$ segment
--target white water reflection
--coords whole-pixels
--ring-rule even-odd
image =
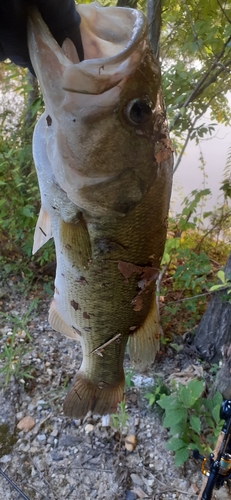
[[[189,195],[192,190],[208,188],[212,191],[212,196],[207,199],[204,210],[211,210],[220,203],[222,202],[222,192],[220,189],[228,154],[228,150],[231,146],[231,125],[226,127],[220,124],[215,127],[215,131],[212,138],[208,138],[201,141],[200,146],[196,145],[195,140],[191,141],[188,145],[184,156],[174,176],[173,191],[172,195],[171,210],[175,213],[180,213],[182,209],[181,204],[185,196]],[[205,162],[205,172],[207,177],[205,180],[202,172],[199,168],[201,165],[200,159],[201,151]],[[207,117],[204,118],[199,122],[208,124],[213,121],[207,113]],[[231,107],[231,95],[229,101]]]

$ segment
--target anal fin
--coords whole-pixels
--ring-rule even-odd
[[[52,236],[51,223],[50,218],[46,210],[42,207],[41,207],[34,234],[34,242],[32,252],[33,256]]]
[[[118,403],[123,400],[124,392],[124,379],[117,386],[111,387],[112,386],[100,387],[100,384],[96,385],[88,379],[84,377],[82,373],[79,372],[71,389],[65,399],[63,408],[65,415],[75,418],[82,418],[90,411],[94,414],[105,415],[116,412]]]
[[[49,315],[48,320],[50,325],[54,330],[59,332],[59,333],[63,334],[69,338],[76,340],[80,340],[80,337],[78,333],[64,322],[64,321],[61,317],[56,308],[55,302],[53,301],[52,301],[49,312]]]
[[[147,316],[144,322],[140,328],[136,330],[130,335],[129,340],[129,350],[131,359],[134,364],[139,368],[143,369],[153,362],[157,353],[159,349],[160,327],[159,321],[159,317],[156,304],[156,298],[154,295],[154,300]]]

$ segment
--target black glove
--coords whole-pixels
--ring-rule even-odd
[[[55,39],[61,45],[65,38],[70,38],[73,42],[77,50],[80,60],[84,58],[80,31],[79,27],[81,19],[76,10],[74,0],[0,0],[0,62],[7,58],[11,59],[16,64],[28,68],[33,71],[29,55],[27,44],[27,12],[28,6],[33,5],[37,7]]]

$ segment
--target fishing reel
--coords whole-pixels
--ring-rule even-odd
[[[193,457],[196,459],[202,460],[201,468],[202,474],[208,477],[208,480],[201,498],[204,500],[210,500],[212,497],[213,488],[219,489],[227,480],[231,479],[231,400],[227,400],[222,403],[220,411],[220,418],[225,420],[220,436],[221,442],[218,450],[216,450],[216,458],[215,454],[211,453],[209,459],[201,455],[198,450],[194,450]]]

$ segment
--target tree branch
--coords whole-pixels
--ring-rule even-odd
[[[148,29],[148,35],[151,47],[158,60],[159,58],[159,42],[161,26],[161,0],[147,0],[147,7]]]
[[[218,63],[224,54],[226,48],[228,44],[231,40],[231,35],[226,41],[222,49],[218,55],[217,53],[216,59],[212,64],[211,66],[205,73],[201,79],[181,107],[185,108],[201,94],[209,84],[214,82],[211,82],[210,81],[212,77],[210,78],[209,83],[205,83],[207,79],[211,74],[213,70],[217,67]],[[173,123],[170,127],[170,131],[174,128],[178,121],[181,116],[181,111],[179,111],[176,116],[173,122]],[[216,79],[219,74],[225,70],[220,68],[218,74],[216,74]]]

